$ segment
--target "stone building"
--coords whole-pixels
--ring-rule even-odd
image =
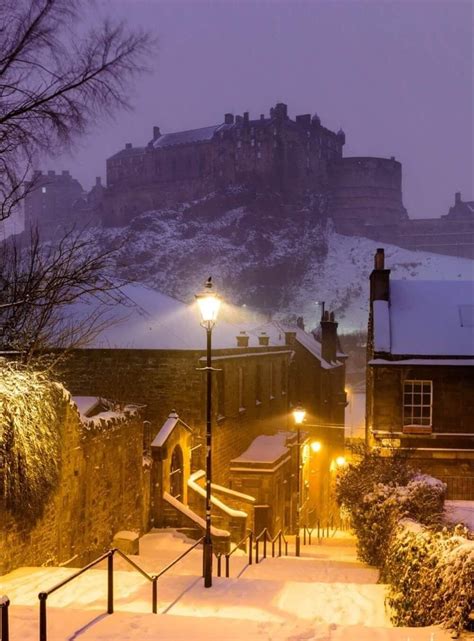
[[[47,239],[56,238],[73,229],[80,230],[92,223],[100,209],[105,189],[100,178],[96,178],[96,183],[89,193],[84,190],[78,180],[72,177],[69,171],[65,170],[60,173],[35,171],[31,180],[27,185],[27,191],[24,202],[25,220],[25,227],[27,231],[32,228],[38,227],[42,237]]]
[[[224,531],[237,532],[254,523],[254,507],[272,497],[268,509],[258,515],[258,524],[291,529],[295,522],[296,454],[293,419],[289,412],[296,401],[308,401],[310,411],[311,394],[318,398],[321,390],[325,390],[327,404],[322,414],[318,411],[318,433],[322,439],[321,415],[333,420],[340,408],[332,409],[332,405],[340,402],[344,387],[343,366],[334,353],[328,363],[323,359],[321,346],[315,338],[299,329],[291,331],[270,323],[233,324],[223,319],[218,322],[213,332],[213,365],[217,370],[213,378],[213,490],[219,498],[214,507],[218,527]],[[144,406],[146,448],[152,460],[152,479],[150,523],[159,526],[183,521],[183,510],[176,516],[178,500],[200,516],[203,506],[200,488],[204,479],[200,471],[205,469],[204,431],[206,394],[202,368],[205,363],[205,334],[199,324],[197,310],[144,287],[127,286],[124,290],[127,298],[138,303],[138,308],[125,308],[124,323],[116,322],[102,332],[87,349],[76,350],[69,360],[63,379],[74,394],[106,397],[120,403],[133,402]],[[263,435],[280,442],[280,451],[289,450],[282,469],[275,477],[268,467],[254,470],[251,487],[246,485],[235,469],[239,460]],[[313,383],[298,400],[291,396],[297,393],[303,375],[297,374],[300,367],[306,367]],[[281,471],[290,479],[290,489],[273,492],[268,488],[279,486]],[[299,341],[305,339],[312,345],[304,362],[298,354]],[[334,370],[338,370],[339,393],[333,391]],[[332,452],[332,442],[328,437],[325,451]],[[190,513],[186,512],[184,521],[189,524]]]
[[[414,464],[446,482],[448,489],[448,498],[474,500],[474,281],[398,281],[390,279],[390,270],[384,267],[384,249],[379,249],[375,257],[375,266],[370,278],[370,311],[368,331],[367,404],[366,438],[370,447],[387,448],[395,447],[411,450]]]

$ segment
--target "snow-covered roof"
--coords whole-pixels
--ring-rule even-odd
[[[162,135],[153,142],[153,147],[160,148],[191,143],[208,141],[212,139],[215,133],[221,125],[216,125],[190,130],[166,134]]]
[[[179,418],[178,413],[172,412],[163,424],[159,431],[152,442],[151,445],[152,448],[158,448],[163,446],[177,425],[181,424],[186,430],[191,431],[191,428]]]
[[[396,355],[437,356],[474,356],[474,281],[424,281],[390,280],[390,302],[374,301],[374,343],[375,351],[387,352]]]
[[[239,457],[235,458],[231,461],[232,464],[239,463],[260,463],[273,464],[289,453],[289,449],[287,445],[288,438],[294,435],[292,432],[279,432],[273,435],[261,435],[255,438],[251,444]]]

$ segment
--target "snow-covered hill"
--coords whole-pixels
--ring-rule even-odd
[[[212,276],[228,302],[271,313],[280,317],[303,316],[309,329],[317,324],[321,310],[320,304],[323,300],[327,309],[334,311],[343,331],[365,328],[367,323],[368,280],[376,248],[382,244],[360,237],[341,236],[333,231],[332,224],[319,215],[317,206],[289,207],[272,195],[261,198],[247,199],[234,195],[232,199],[220,199],[210,196],[207,200],[173,209],[145,213],[134,219],[127,228],[96,229],[93,234],[102,246],[117,244],[120,239],[125,241],[117,259],[117,275],[144,283],[182,300],[191,301],[208,276]],[[393,279],[474,279],[474,264],[472,260],[412,251],[385,244],[387,267],[391,269]]]

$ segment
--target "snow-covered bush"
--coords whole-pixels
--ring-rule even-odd
[[[50,381],[46,374],[0,361],[0,473],[3,479],[1,490],[8,509],[14,514],[27,514],[31,523],[41,511],[47,497],[57,481],[60,463],[60,436],[58,426],[58,407],[63,396],[64,388]]]
[[[400,518],[409,517],[426,524],[439,519],[442,512],[446,487],[443,483],[426,475],[417,474],[410,468],[404,455],[394,451],[393,456],[385,457],[374,451],[364,454],[358,461],[347,466],[339,475],[336,484],[336,495],[339,503],[349,511],[353,528],[356,534],[359,557],[366,562],[383,570],[388,541]]]
[[[385,579],[390,583],[387,602],[391,609],[393,622],[398,625],[415,626],[442,624],[452,629],[459,630],[472,628],[474,611],[474,540],[470,539],[467,529],[459,525],[449,532],[446,528],[436,531],[422,526],[417,522],[402,520],[396,528],[390,542],[384,568]]]

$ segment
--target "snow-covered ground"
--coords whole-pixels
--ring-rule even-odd
[[[384,608],[385,587],[377,582],[378,572],[356,560],[354,539],[342,537],[303,547],[303,557],[268,558],[257,565],[247,566],[246,555],[232,556],[231,579],[214,578],[212,588],[205,590],[200,574],[202,563],[201,551],[196,549],[170,572],[158,581],[158,615],[151,614],[151,585],[117,558],[114,576],[115,610],[114,615],[105,615],[106,574],[103,568],[90,571],[48,598],[48,641],[123,641],[192,640],[247,641],[255,639],[270,641],[445,641],[451,638],[448,632],[437,627],[423,628],[392,628]],[[74,572],[68,568],[21,568],[0,579],[0,593],[8,594],[13,604],[11,611],[11,641],[37,641],[37,594]],[[134,559],[148,571],[156,571],[190,546],[184,536],[169,530],[147,534],[140,542],[140,556]]]
[[[474,501],[460,500],[451,500],[445,502],[445,510],[448,518],[454,523],[464,523],[470,530],[474,532]]]

